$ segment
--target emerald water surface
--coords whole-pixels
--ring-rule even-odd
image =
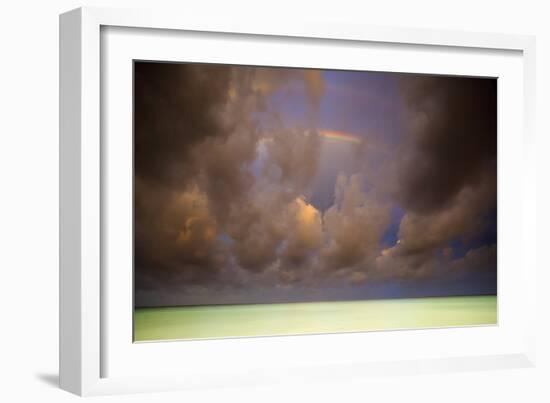
[[[149,308],[137,308],[134,315],[135,341],[256,336],[368,331],[413,328],[482,325],[497,324],[497,296],[466,296],[464,297],[450,297],[353,301],[268,304],[222,305]]]

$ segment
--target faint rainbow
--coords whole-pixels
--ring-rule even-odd
[[[319,133],[320,136],[325,139],[334,141],[350,143],[355,144],[359,144],[363,142],[363,138],[357,135],[350,133],[340,131],[328,130],[320,130]]]

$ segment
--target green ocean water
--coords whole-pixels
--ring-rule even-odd
[[[381,330],[480,325],[497,324],[497,296],[465,296],[463,297],[446,297],[382,300],[271,304],[223,305],[151,308],[137,308],[134,312],[134,341],[142,341],[259,336],[319,333],[353,332]]]

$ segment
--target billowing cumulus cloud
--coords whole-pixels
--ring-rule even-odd
[[[221,268],[236,264],[240,269],[259,272],[279,258],[298,263],[320,240],[320,234],[311,234],[318,211],[303,201],[301,194],[315,173],[319,147],[319,137],[315,131],[298,131],[279,127],[275,133],[262,133],[250,115],[265,103],[265,98],[278,90],[304,90],[311,109],[318,108],[322,87],[320,74],[298,70],[252,69],[205,65],[153,63],[136,63],[135,100],[135,166],[136,276],[137,284],[147,286],[148,281],[169,282],[178,277],[192,283],[211,280],[221,274]],[[266,148],[263,178],[255,178],[249,167],[257,157],[262,141]]]
[[[333,298],[348,287],[375,287],[388,281],[418,281],[423,278],[449,279],[478,278],[491,279],[496,271],[496,240],[479,241],[479,234],[494,225],[490,218],[496,213],[496,90],[494,80],[482,80],[411,76],[366,80],[368,88],[394,89],[394,99],[382,99],[385,112],[390,104],[402,105],[387,116],[365,104],[366,126],[355,128],[352,135],[336,127],[321,127],[335,112],[323,112],[323,104],[330,95],[325,74],[321,70],[136,62],[135,67],[135,272],[137,305],[258,302]],[[336,122],[347,122],[351,115],[344,109]],[[355,118],[362,122],[363,111],[354,104]],[[392,121],[392,136],[384,131],[386,121]],[[355,98],[365,89],[352,87]],[[365,96],[375,104],[377,97],[375,93]],[[338,98],[346,94],[339,84]],[[289,107],[285,112],[279,109],[281,102]]]
[[[378,251],[380,235],[387,225],[389,212],[387,206],[381,206],[367,196],[363,191],[361,176],[355,175],[348,177],[341,175],[337,178],[335,193],[335,204],[324,213],[324,223],[328,244],[322,254],[327,266],[332,269],[339,269],[350,268],[364,261],[367,257],[375,255]]]
[[[140,270],[136,270],[136,281],[138,285],[147,285],[148,281],[164,283],[177,280],[201,283],[216,278],[227,256],[224,246],[217,240],[218,226],[210,210],[208,199],[196,186],[181,192],[164,191],[157,189],[151,190],[144,182],[136,181],[136,199],[140,201],[140,217],[136,222],[135,239],[136,262]],[[148,198],[154,195],[158,197]]]
[[[407,103],[408,115],[408,132],[398,153],[398,167],[394,185],[398,201],[405,210],[400,223],[398,234],[399,241],[392,247],[383,250],[377,262],[379,271],[386,274],[396,273],[402,276],[426,276],[442,265],[437,259],[441,253],[449,255],[453,249],[447,246],[454,241],[467,241],[486,230],[496,219],[496,81],[475,79],[435,77],[407,77],[401,79],[402,90]],[[496,271],[496,258],[491,267]]]
[[[313,206],[304,201],[302,198],[296,198],[289,206],[287,211],[288,215],[288,222],[287,229],[288,233],[282,254],[283,259],[295,265],[303,264],[310,254],[318,250],[322,242],[322,226],[321,213]]]
[[[265,165],[264,172],[271,180],[286,184],[296,191],[305,190],[316,173],[320,149],[320,139],[318,134],[314,132],[299,132],[286,130],[282,130],[266,143],[266,147],[268,155]]]
[[[487,182],[485,186],[475,187],[468,186],[461,189],[448,207],[431,214],[425,215],[407,211],[401,222],[399,233],[400,242],[399,247],[404,254],[416,254],[442,247],[447,243],[454,239],[468,237],[488,223],[483,218],[483,214],[489,211],[494,205],[495,189]]]

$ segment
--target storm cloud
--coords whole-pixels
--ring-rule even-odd
[[[497,115],[496,80],[454,77],[406,76],[401,79],[406,103],[409,110],[409,124],[407,136],[400,157],[398,195],[401,204],[407,209],[416,213],[425,214],[448,207],[465,187],[477,187],[487,174],[496,177]]]
[[[353,286],[368,299],[368,288],[393,281],[408,282],[424,278],[439,279],[446,285],[452,278],[492,277],[496,270],[496,154],[496,80],[408,75],[378,76],[374,73],[358,73],[351,77],[350,94],[379,90],[382,104],[395,106],[389,115],[381,117],[378,108],[362,110],[353,104],[358,128],[354,134],[338,131],[339,127],[325,127],[339,108],[326,109],[332,95],[329,75],[320,70],[172,63],[135,62],[134,101],[134,209],[136,306],[174,304],[260,302],[333,298]],[[338,123],[350,117],[348,111],[333,118]],[[346,94],[346,88],[338,84],[338,98]],[[367,98],[375,102],[378,93],[369,93]],[[392,99],[385,99],[385,91],[393,91]],[[374,129],[369,124],[381,120]]]
[[[383,251],[379,262],[387,266],[385,271],[395,271],[401,274],[428,275],[441,263],[435,261],[439,253],[451,253],[450,243],[462,242],[466,244],[496,222],[496,206],[497,144],[496,127],[497,121],[496,80],[454,77],[404,76],[400,82],[407,108],[407,127],[406,136],[398,152],[397,178],[395,182],[396,198],[405,212],[399,226],[398,244]],[[496,258],[491,266],[496,272]],[[496,238],[496,226],[493,233]]]

